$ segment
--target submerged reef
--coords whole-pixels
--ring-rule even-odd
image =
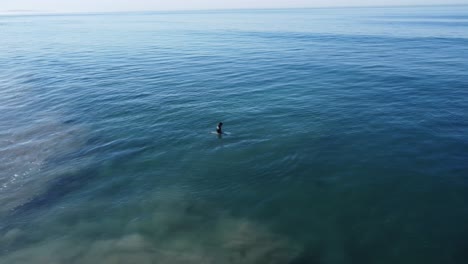
[[[103,215],[98,218],[77,220],[72,223],[64,219],[55,219],[55,226],[45,223],[41,228],[41,233],[57,232],[53,239],[49,233],[47,241],[38,241],[14,248],[0,258],[0,264],[34,263],[38,264],[67,263],[137,263],[141,264],[158,263],[239,263],[254,264],[289,263],[301,254],[301,246],[276,233],[269,228],[247,218],[236,218],[226,211],[214,209],[210,204],[197,200],[190,199],[184,195],[171,193],[152,197],[138,205],[134,205],[116,215]],[[20,241],[27,236],[26,232],[17,228],[6,232],[0,238],[1,244],[14,243],[21,245]],[[144,217],[135,218],[137,212],[143,212]]]

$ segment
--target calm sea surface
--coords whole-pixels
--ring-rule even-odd
[[[468,263],[468,7],[452,7],[432,7],[170,12],[72,15],[0,16],[0,264],[185,263],[299,264],[384,263]],[[220,120],[228,134],[220,137],[212,133]]]

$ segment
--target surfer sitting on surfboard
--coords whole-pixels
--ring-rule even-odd
[[[216,131],[218,134],[223,134],[222,129],[222,127],[223,123],[221,122],[219,122],[217,126]]]

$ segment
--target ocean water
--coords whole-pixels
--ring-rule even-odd
[[[0,16],[0,263],[85,263],[244,263],[330,264],[353,263],[468,263],[468,6],[434,7],[204,11],[97,14]],[[229,134],[219,137],[212,133],[220,120]]]

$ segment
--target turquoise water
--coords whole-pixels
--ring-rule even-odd
[[[452,7],[371,8],[123,13],[119,14],[0,16],[0,263],[297,263],[467,263],[468,245],[468,7]],[[211,133],[221,120],[229,134],[221,137]]]

